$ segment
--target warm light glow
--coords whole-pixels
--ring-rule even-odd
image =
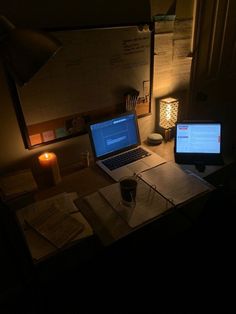
[[[48,165],[52,163],[52,162],[56,162],[56,158],[57,159],[55,154],[50,152],[44,152],[46,153],[42,153],[38,158],[41,165]]]
[[[58,165],[57,158],[56,154],[52,152],[45,152],[38,156],[39,165],[45,176],[47,173],[47,179],[45,179],[45,184],[49,184],[49,183],[53,184],[57,184],[61,180],[60,173]]]
[[[168,122],[171,118],[171,105],[169,104],[167,104],[166,109],[166,119]]]
[[[174,127],[177,120],[178,112],[178,104],[179,104],[178,100],[170,97],[163,99],[160,100],[160,120],[159,124],[162,128],[167,129],[173,128]]]
[[[44,161],[48,161],[54,159],[54,154],[52,153],[46,152],[44,153],[39,156],[39,160]]]

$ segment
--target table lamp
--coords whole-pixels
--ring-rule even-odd
[[[27,29],[16,28],[6,17],[0,15],[0,55],[8,71],[18,84],[21,86],[28,82],[38,71],[58,50],[61,46],[60,42],[49,34],[45,32],[38,31]]]
[[[175,126],[176,120],[177,122],[179,101],[177,99],[170,97],[159,100],[161,101],[160,102],[160,118],[159,123],[160,127],[164,129],[164,137],[165,141],[169,141],[171,138],[171,131]]]

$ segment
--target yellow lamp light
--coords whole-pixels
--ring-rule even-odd
[[[178,114],[179,101],[177,99],[170,97],[159,100],[161,101],[160,102],[160,119],[159,123],[160,127],[164,129],[164,136],[166,141],[170,140],[171,136],[171,129],[175,127],[175,124],[177,120]]]

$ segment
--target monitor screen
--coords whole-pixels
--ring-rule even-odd
[[[183,153],[211,153],[215,154],[220,153],[221,149],[221,125],[218,123],[177,123],[176,128],[176,152]]]
[[[222,149],[222,140],[221,133],[222,135],[221,123],[215,122],[176,122],[175,147],[175,160],[177,163],[198,164],[222,164],[222,157],[221,153]]]
[[[124,149],[132,147],[140,143],[138,130],[136,116],[134,113],[127,113],[129,114],[122,115],[91,124],[89,126],[89,131],[91,142],[95,155],[97,158],[108,155],[112,153],[124,150]]]

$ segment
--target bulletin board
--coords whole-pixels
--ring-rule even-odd
[[[59,51],[35,76],[28,84],[22,87],[17,87],[18,104],[21,108],[17,111],[23,126],[22,130],[25,146],[29,149],[86,133],[86,123],[116,113],[121,113],[125,111],[124,96],[129,90],[136,89],[139,93],[136,106],[137,117],[141,117],[151,113],[152,67],[152,59],[153,33],[149,27],[131,26],[97,28],[49,31],[62,42],[62,47]]]

